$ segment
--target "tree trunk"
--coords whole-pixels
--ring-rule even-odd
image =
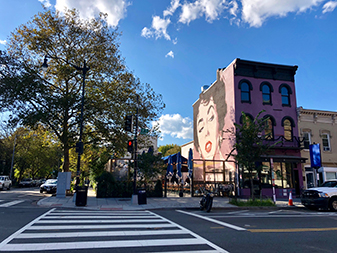
[[[254,193],[253,178],[251,174],[253,173],[250,173],[250,184],[251,188],[250,186],[251,190],[251,199],[254,200],[255,198]]]
[[[63,172],[68,172],[69,170],[69,164],[70,166],[69,157],[69,148],[68,143],[65,143],[64,148],[64,155],[63,153],[64,157],[63,170]]]

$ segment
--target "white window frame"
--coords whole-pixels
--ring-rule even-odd
[[[331,148],[330,137],[329,133],[322,133],[321,138],[322,136],[322,143],[323,151],[331,151]],[[329,146],[324,146],[324,144],[323,139],[327,139],[328,145]],[[326,138],[323,137],[326,136]]]
[[[306,134],[308,136],[309,146],[311,143],[311,132],[309,131],[303,131],[303,138],[304,138]],[[306,150],[307,150],[310,148],[308,147]]]

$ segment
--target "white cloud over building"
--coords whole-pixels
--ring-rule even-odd
[[[69,0],[56,0],[55,8],[61,12],[63,12],[66,8],[71,9],[76,8],[79,12],[81,18],[85,19],[92,18],[98,15],[100,12],[108,14],[107,21],[110,26],[117,26],[120,20],[126,17],[127,7],[131,4],[125,0],[93,0],[89,1]],[[39,0],[45,2],[50,2],[47,0]]]
[[[291,13],[301,14],[307,11],[316,10],[322,7],[322,14],[334,11],[337,6],[337,1],[315,0],[183,0],[171,0],[170,4],[163,12],[163,18],[156,16],[152,16],[152,28],[144,27],[142,32],[142,36],[147,38],[154,37],[157,39],[163,37],[168,40],[171,40],[168,30],[169,27],[172,23],[170,19],[166,18],[168,16],[172,17],[177,14],[177,23],[185,24],[187,25],[191,22],[198,19],[203,18],[208,22],[225,18],[229,20],[231,24],[242,25],[246,24],[251,27],[261,27],[269,18],[276,17],[281,18],[286,16]]]
[[[165,138],[165,134],[175,138],[182,139],[193,139],[193,132],[192,121],[191,119],[187,117],[183,117],[179,114],[165,114],[160,117],[158,121],[153,123],[154,124],[159,124],[159,128],[161,132],[163,140]]]

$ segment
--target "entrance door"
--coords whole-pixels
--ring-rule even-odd
[[[300,189],[299,178],[299,174],[298,170],[293,170],[294,172],[294,180],[296,195],[299,196],[300,194]]]

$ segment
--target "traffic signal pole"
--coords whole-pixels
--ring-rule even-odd
[[[138,126],[138,122],[139,104],[139,95],[137,95],[136,113],[136,117],[134,137],[134,183],[133,187],[134,195],[137,195],[137,190],[136,183],[137,177],[138,163],[137,158],[138,160],[137,153],[137,142]]]

